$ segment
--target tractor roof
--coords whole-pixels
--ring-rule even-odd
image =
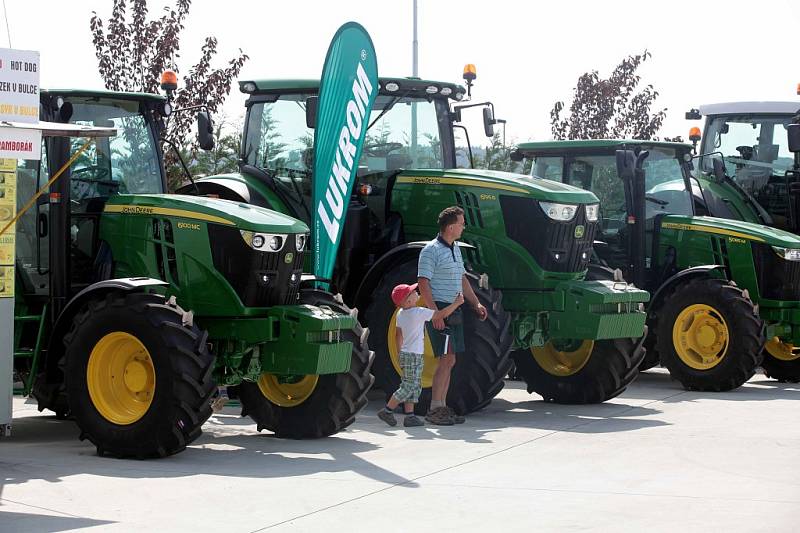
[[[622,145],[633,147],[637,146],[670,148],[680,152],[690,151],[693,147],[689,144],[675,142],[629,139],[594,139],[590,140],[574,140],[552,141],[532,142],[520,143],[517,147],[517,151],[523,155],[527,156],[571,154],[591,152],[606,152],[610,150],[615,150]]]
[[[259,80],[244,80],[239,82],[240,91],[248,94],[257,93],[275,93],[300,92],[317,93],[320,83],[320,79],[263,79]],[[403,94],[407,91],[411,91],[411,94],[420,94],[425,95],[428,87],[435,86],[440,90],[446,87],[450,89],[450,98],[455,98],[456,93],[464,94],[465,90],[462,86],[454,83],[427,80],[411,77],[399,78],[379,77],[379,83],[383,92],[390,94]],[[393,92],[386,91],[385,86],[390,83],[396,83],[399,88]],[[255,84],[255,90],[245,91],[246,84]]]
[[[796,114],[800,109],[800,101],[743,101],[739,102],[734,102],[711,104],[703,105],[699,107],[700,114],[704,116],[715,115],[740,114]]]
[[[149,100],[159,102],[167,100],[164,96],[158,94],[137,92],[122,92],[106,90],[86,89],[76,89],[42,89],[41,92],[44,95],[58,95],[82,97],[91,97],[117,99],[140,100]]]

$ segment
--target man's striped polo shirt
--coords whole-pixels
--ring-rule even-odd
[[[465,270],[461,253],[458,244],[449,245],[440,235],[427,244],[420,253],[418,265],[418,277],[427,278],[430,282],[433,300],[452,304],[458,293],[462,292],[462,280]]]

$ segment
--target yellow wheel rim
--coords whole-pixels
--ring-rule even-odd
[[[152,359],[147,349],[137,337],[125,332],[111,332],[99,340],[90,353],[87,369],[87,382],[89,394],[93,405],[106,420],[119,425],[129,425],[141,419],[148,410],[153,400],[155,389],[155,371]]]
[[[563,377],[574,375],[584,367],[590,359],[594,346],[594,340],[576,340],[556,343],[550,341],[544,346],[531,348],[532,355],[541,368],[552,375]]]
[[[438,365],[438,361],[434,354],[427,330],[424,335],[423,371],[421,381],[423,388],[428,388],[432,386],[433,376]],[[399,308],[394,311],[391,318],[387,333],[387,343],[391,362],[396,372],[402,377],[403,373],[399,361],[399,352],[397,349],[395,338],[396,330],[396,319]],[[417,302],[417,307],[424,307],[424,302],[421,297]]]
[[[800,348],[796,347],[792,344],[783,342],[777,337],[775,337],[769,341],[764,345],[770,356],[783,361],[793,361],[800,358]]]
[[[719,364],[725,357],[729,344],[729,329],[722,315],[713,307],[705,304],[695,304],[687,307],[680,312],[673,326],[673,345],[679,358],[688,366],[697,370],[708,370]]]
[[[319,375],[306,375],[293,380],[288,380],[284,377],[266,373],[261,375],[258,381],[259,388],[264,396],[271,402],[281,407],[295,407],[303,403],[313,394],[319,379]]]

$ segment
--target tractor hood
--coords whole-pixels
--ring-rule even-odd
[[[448,170],[423,170],[403,171],[397,178],[397,183],[409,183],[439,185],[461,185],[479,188],[484,188],[497,194],[514,193],[539,200],[563,203],[580,204],[598,203],[598,199],[592,192],[569,185],[526,175],[499,171],[471,169],[452,169]]]
[[[684,216],[668,215],[663,218],[662,228],[689,231],[695,231],[722,235],[745,240],[764,243],[773,246],[790,249],[800,249],[800,236],[778,229],[754,223],[720,218],[701,216],[690,217]]]
[[[104,207],[104,213],[116,213],[128,215],[158,216],[185,219],[188,223],[197,222],[212,223],[236,227],[245,230],[289,234],[308,233],[309,229],[306,224],[291,217],[256,206],[225,200],[195,196],[167,194],[126,195],[122,194],[110,198]]]

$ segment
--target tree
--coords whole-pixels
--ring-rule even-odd
[[[666,108],[651,114],[651,109],[659,93],[649,84],[637,92],[641,80],[637,72],[639,66],[651,56],[646,50],[641,54],[629,56],[618,65],[607,79],[601,79],[597,70],[585,73],[578,78],[568,116],[562,118],[561,114],[564,109],[564,102],[560,101],[556,102],[551,111],[551,131],[555,139],[592,139],[615,138],[653,139],[660,128],[666,115]]]
[[[190,8],[191,0],[176,0],[175,8],[165,7],[161,17],[148,20],[148,0],[114,0],[111,15],[107,24],[94,11],[90,20],[90,27],[98,61],[99,72],[107,89],[117,91],[132,91],[158,93],[161,73],[168,68],[179,74],[180,70],[176,62],[180,55],[180,35]],[[205,105],[212,115],[218,110],[229,93],[233,81],[238,75],[248,56],[240,50],[238,56],[230,59],[224,67],[212,68],[212,62],[217,52],[217,38],[208,35],[204,40],[199,61],[188,70],[175,94],[173,105],[176,109]],[[171,115],[165,135],[179,146],[187,146],[187,138],[194,121],[194,114],[181,112]],[[167,166],[174,162],[171,152],[167,152]],[[129,4],[131,14],[130,21],[128,17]]]
[[[493,136],[489,145],[485,147],[483,156],[475,156],[475,167],[490,170],[497,170],[511,172],[521,172],[524,170],[519,162],[516,162],[511,159],[511,153],[515,144],[514,139],[510,145],[505,145],[499,133],[495,133]]]

